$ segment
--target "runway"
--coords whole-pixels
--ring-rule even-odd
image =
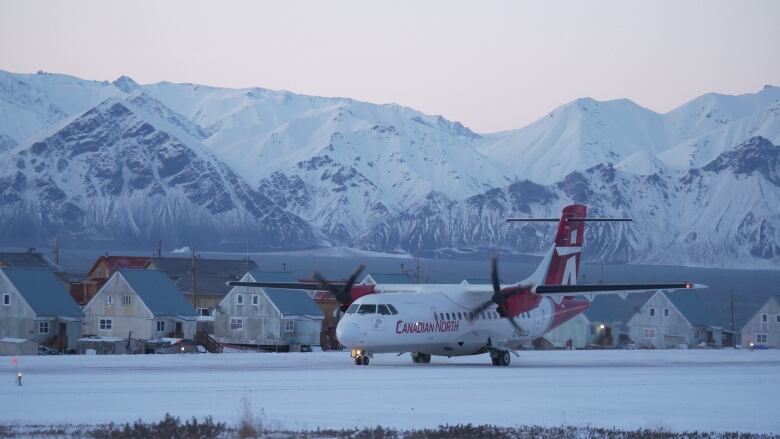
[[[566,425],[687,430],[740,431],[780,433],[780,351],[712,350],[651,351],[522,351],[509,367],[493,367],[486,355],[456,358],[434,357],[430,365],[413,364],[408,354],[398,357],[392,354],[375,355],[369,366],[355,366],[345,352],[262,354],[191,354],[120,356],[47,356],[19,357],[19,367],[24,376],[22,388],[14,385],[15,368],[8,357],[0,357],[0,397],[0,424],[90,424],[160,419],[166,412],[180,417],[209,417],[235,424],[245,401],[269,424],[292,429],[338,428],[382,425],[400,428],[418,428],[461,423],[507,425]]]

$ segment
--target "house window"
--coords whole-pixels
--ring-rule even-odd
[[[756,334],[755,339],[756,343],[764,344],[767,343],[767,334]]]
[[[236,297],[236,304],[239,305],[243,305],[244,303],[244,295],[242,294],[237,294]]]
[[[287,332],[294,332],[295,329],[294,320],[285,320],[285,324],[284,331]]]
[[[107,294],[106,297],[106,304],[109,305],[113,305],[114,303],[114,298],[112,294]]]
[[[165,330],[165,321],[157,321],[156,324],[156,330],[159,332],[164,332]]]
[[[652,308],[652,306],[649,310],[649,316],[651,317],[655,317],[655,308]]]
[[[211,315],[208,308],[197,308],[196,311],[197,315],[202,316],[209,316]]]
[[[776,323],[780,323],[780,314],[777,314],[776,317]]]
[[[10,293],[4,293],[3,296],[2,302],[4,306],[10,306]]]
[[[256,306],[259,305],[259,295],[257,294],[253,294],[252,297],[252,305]]]
[[[241,318],[232,318],[234,317],[230,318],[230,329],[233,330],[243,330],[243,319]]]
[[[645,328],[644,331],[644,338],[655,338],[655,329],[653,328]]]
[[[670,309],[668,308],[664,308],[663,312],[663,316],[666,318],[668,318],[670,315]]]
[[[768,321],[768,314],[764,313],[763,315],[762,313],[762,321],[763,323],[767,323]]]
[[[39,333],[44,334],[50,333],[49,332],[49,322],[47,321],[43,321],[39,322]]]
[[[122,304],[123,306],[127,306],[131,304],[131,296],[129,295],[123,295],[122,298]]]
[[[99,322],[99,329],[107,331],[112,329],[112,319],[100,319]]]

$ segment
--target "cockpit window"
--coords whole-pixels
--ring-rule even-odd
[[[378,305],[378,313],[381,315],[391,315],[391,313],[387,306],[383,304],[379,304],[381,305]]]
[[[351,314],[356,312],[359,306],[358,304],[354,304],[350,305],[346,312],[347,314]]]
[[[389,304],[387,305],[393,315],[395,315],[399,314],[399,313],[393,305]]]
[[[372,304],[370,305],[366,304],[362,304],[364,305],[361,305],[358,311],[358,314],[375,314],[376,312],[376,305]]]

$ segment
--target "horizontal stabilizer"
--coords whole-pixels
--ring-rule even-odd
[[[630,218],[563,218],[564,221],[571,222],[629,222],[634,221]],[[510,222],[559,222],[563,220],[560,218],[509,218],[505,221]]]

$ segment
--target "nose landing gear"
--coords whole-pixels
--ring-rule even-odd
[[[351,353],[351,357],[354,358],[355,365],[361,365],[365,366],[369,365],[369,353],[365,351],[358,349],[352,349]]]

